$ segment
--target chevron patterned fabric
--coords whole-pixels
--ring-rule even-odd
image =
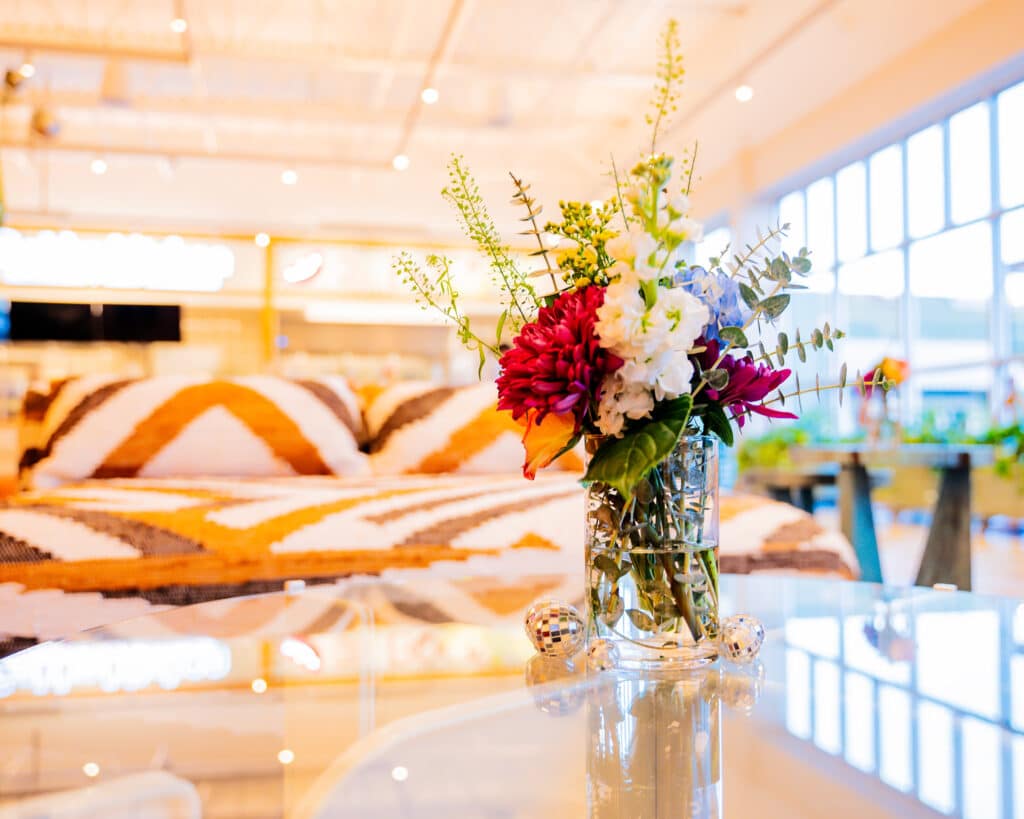
[[[25,408],[25,420],[34,427],[33,440],[26,441],[20,464],[23,486],[47,489],[78,480],[137,477],[235,476],[274,477],[309,475],[361,476],[369,473],[369,462],[359,448],[365,434],[358,404],[345,379],[335,377],[304,380],[257,376],[212,380],[202,377],[168,376],[129,380],[96,375],[56,383],[47,395],[30,395]]]
[[[522,435],[524,429],[512,419],[510,414],[497,410],[497,396],[494,382],[462,387],[440,387],[426,382],[404,382],[364,394],[364,414],[370,446],[370,456],[374,473],[380,475],[415,473],[505,474],[523,461]],[[583,463],[579,454],[571,452],[559,459],[551,468],[572,471],[582,471]]]

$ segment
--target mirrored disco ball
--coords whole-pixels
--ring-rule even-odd
[[[584,620],[576,608],[562,601],[547,599],[534,603],[528,610],[525,617],[524,624],[527,635],[539,653],[549,657],[571,657],[579,651],[583,644],[586,630]]]

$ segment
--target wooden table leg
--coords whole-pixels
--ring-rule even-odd
[[[972,586],[971,575],[971,542],[970,538],[971,504],[970,458],[964,453],[955,464],[942,469],[939,494],[920,567],[915,581],[917,585],[931,586],[937,583],[950,583],[962,590],[970,590]]]
[[[876,533],[871,504],[869,476],[863,464],[855,457],[842,464],[838,478],[839,501],[842,530],[853,546],[860,564],[861,580],[879,583],[883,581]]]

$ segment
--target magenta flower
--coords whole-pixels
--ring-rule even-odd
[[[500,361],[501,373],[497,380],[499,409],[510,411],[517,421],[528,415],[539,424],[547,414],[564,415],[572,412],[577,433],[600,397],[601,384],[606,376],[620,367],[623,361],[600,346],[594,327],[597,310],[604,301],[604,288],[591,286],[576,291],[561,293],[550,307],[541,307],[535,321],[524,326]]]
[[[725,356],[717,367],[729,373],[729,383],[721,390],[707,388],[704,392],[708,399],[730,409],[739,427],[744,427],[747,413],[755,413],[769,418],[796,419],[796,414],[764,406],[763,400],[787,379],[792,371],[788,369],[775,370],[764,364],[755,364],[749,353],[743,357]],[[708,348],[697,357],[702,369],[711,368],[719,358],[720,346],[717,340],[702,341],[698,339],[697,344]]]

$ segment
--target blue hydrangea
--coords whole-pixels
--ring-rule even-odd
[[[707,305],[711,313],[711,321],[705,332],[705,338],[718,340],[720,328],[730,326],[742,326],[750,314],[741,298],[738,283],[719,268],[709,271],[699,266],[693,266],[679,272],[676,277],[676,282],[687,289]]]

